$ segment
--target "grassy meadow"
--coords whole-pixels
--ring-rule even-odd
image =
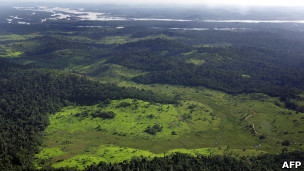
[[[303,113],[297,113],[279,106],[278,99],[262,94],[252,94],[230,95],[222,92],[199,87],[192,88],[188,87],[167,85],[141,85],[126,81],[119,84],[125,86],[135,86],[170,95],[177,95],[183,98],[178,105],[152,103],[134,99],[113,100],[110,104],[99,104],[92,106],[69,106],[56,114],[50,116],[50,123],[45,132],[45,144],[40,153],[36,155],[37,167],[49,165],[56,168],[61,167],[75,167],[81,170],[88,165],[102,161],[107,162],[119,162],[136,157],[152,157],[167,155],[174,152],[180,152],[194,155],[199,154],[210,155],[214,154],[240,156],[257,155],[265,153],[280,153],[285,146],[280,145],[283,140],[290,140],[291,144],[287,150],[303,149],[300,144],[304,136],[299,125],[303,123]],[[106,119],[90,116],[96,111],[113,111],[117,115],[111,119]],[[162,131],[153,135],[149,134],[144,130],[156,124],[161,125]],[[255,134],[250,123],[253,123],[259,135]],[[297,120],[299,126],[295,126],[293,120]],[[260,139],[260,135],[265,135],[266,139]],[[124,107],[120,104],[129,104]]]

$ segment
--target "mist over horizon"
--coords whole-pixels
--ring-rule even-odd
[[[157,0],[126,0],[128,1],[116,0],[109,1],[107,0],[90,0],[83,2],[85,1],[77,0],[67,0],[63,1],[57,0],[55,0],[51,2],[52,3],[56,3],[65,4],[69,3],[92,4],[99,4],[132,5],[145,5],[149,6],[158,5],[163,5],[167,6],[174,5],[180,5],[186,7],[199,7],[196,5],[201,5],[209,7],[211,7],[228,6],[242,8],[257,7],[304,7],[304,2],[299,0],[292,0],[288,1],[280,0],[270,0],[266,1],[260,0],[252,1],[230,0],[231,1],[221,0],[202,0],[204,1],[196,0],[187,0],[189,1],[182,0],[169,0],[165,1]],[[41,0],[11,0],[13,1],[0,0],[1,4],[23,3],[50,3],[50,2],[49,1]],[[160,7],[162,6],[157,6]]]
[[[173,4],[161,5],[161,6],[153,4],[146,5],[131,3],[127,5],[120,4],[116,4],[113,2],[107,4],[105,0],[104,3],[98,3],[94,4],[94,1],[85,4],[74,1],[72,2],[64,2],[60,3],[56,2],[37,2],[16,1],[12,2],[8,2],[0,7],[3,11],[7,10],[6,6],[10,8],[15,7],[37,7],[42,6],[50,8],[54,8],[53,10],[44,12],[51,12],[54,16],[56,11],[55,7],[74,9],[83,8],[85,13],[86,12],[110,13],[115,20],[125,18],[124,21],[128,18],[141,20],[152,19],[163,19],[169,21],[172,19],[177,19],[181,21],[196,20],[196,21],[203,20],[208,20],[208,22],[215,22],[211,20],[233,20],[231,22],[240,22],[237,20],[278,20],[286,22],[290,20],[304,20],[304,7],[293,7],[287,6],[283,7],[259,6],[247,6],[223,5],[212,6],[206,5],[189,5]],[[68,15],[71,11],[67,10],[63,10],[64,15]],[[4,20],[8,19],[6,16]],[[275,23],[277,21],[270,21]]]
[[[125,14],[125,12],[134,16],[140,13],[150,17],[154,13],[159,13],[161,19],[166,15],[174,17],[172,18],[190,19],[202,19],[201,15],[205,19],[260,19],[271,20],[296,20],[303,19],[304,13],[304,2],[295,0],[286,2],[287,1],[269,1],[265,2],[260,0],[252,2],[245,2],[237,0],[230,1],[218,0],[207,0],[203,1],[193,0],[188,1],[180,0],[174,0],[165,1],[155,0],[151,1],[143,0],[145,1],[131,0],[124,1],[118,0],[111,1],[105,0],[100,1],[94,0],[83,1],[77,0],[60,1],[56,0],[51,2],[42,0],[16,0],[10,1],[0,0],[3,9],[4,6],[24,7],[35,6],[49,6],[53,7],[57,6],[69,8],[75,8],[82,7],[86,9],[103,10],[113,12],[113,10],[119,14]],[[210,13],[214,17],[208,18]],[[132,7],[134,11],[130,10]]]

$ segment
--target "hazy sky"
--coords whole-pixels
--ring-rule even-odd
[[[248,6],[304,6],[304,0],[0,0],[0,2],[63,2],[67,3],[68,2],[87,3],[91,2],[98,3],[105,3],[112,4],[110,3],[130,4],[182,4],[203,4],[211,6],[222,5],[227,5]]]

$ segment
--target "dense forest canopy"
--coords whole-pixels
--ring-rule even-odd
[[[59,164],[57,170],[233,170],[280,170],[284,160],[303,160],[304,82],[304,24],[293,19],[299,19],[300,10],[286,18],[284,10],[276,9],[270,13],[267,9],[239,15],[228,10],[225,16],[218,12],[211,13],[212,9],[195,9],[191,12],[187,9],[147,9],[105,5],[99,9],[85,4],[81,10],[78,6],[63,5],[61,9],[51,5],[47,7],[0,7],[0,170],[56,170],[55,165]],[[65,124],[99,125],[90,130],[93,134],[80,137],[90,141],[85,136],[102,139],[101,147],[78,144],[78,139],[59,141],[61,137],[55,137],[55,141],[45,143],[46,139],[58,135],[53,132],[65,132],[65,138],[88,133],[81,129],[68,131],[63,128],[46,132],[52,121],[60,121],[61,114],[71,121]],[[181,148],[190,154],[172,153],[162,152]],[[132,132],[126,126],[119,130],[122,122],[137,125],[131,128]],[[269,22],[260,22],[262,14],[268,14]],[[70,145],[79,145],[79,151],[74,152]],[[248,19],[243,21],[229,21],[233,15],[237,19]],[[115,154],[105,158],[111,152],[121,155],[116,161]],[[110,131],[106,131],[105,126],[116,126]],[[103,154],[91,155],[91,149]],[[91,20],[90,15],[96,15],[97,20]],[[60,168],[64,163],[72,168]],[[157,150],[153,143],[160,143]],[[124,161],[123,155],[131,157]],[[118,141],[126,141],[122,146]]]

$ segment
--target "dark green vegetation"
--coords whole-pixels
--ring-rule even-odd
[[[105,119],[111,119],[115,117],[117,115],[115,113],[111,111],[107,112],[104,112],[99,111],[95,112],[93,115],[92,113],[92,117],[99,117]]]
[[[103,162],[98,163],[100,164],[94,164],[83,170],[88,171],[115,171],[138,170],[144,171],[165,170],[169,170],[184,171],[193,170],[198,171],[202,170],[207,171],[221,170],[234,171],[238,171],[242,170],[247,171],[274,171],[287,170],[282,168],[282,163],[289,160],[297,160],[304,161],[304,156],[303,152],[294,151],[296,152],[287,153],[285,152],[277,155],[269,154],[263,155],[256,157],[246,157],[236,158],[229,156],[208,156],[208,157],[201,155],[193,156],[186,154],[179,153],[175,153],[170,155],[165,155],[162,157],[156,157],[152,159],[136,157],[130,161],[126,161],[119,163],[110,164]],[[76,170],[76,168],[63,168],[59,169],[47,169],[50,170],[68,170]],[[304,170],[299,168],[292,168],[291,170]]]
[[[125,170],[147,169],[182,170],[280,170],[283,160],[303,160],[303,152],[285,153],[289,151],[303,151],[304,129],[303,131],[304,117],[304,41],[303,32],[296,30],[279,29],[272,25],[274,29],[265,31],[263,25],[241,24],[237,27],[252,27],[246,30],[226,31],[213,29],[201,31],[170,29],[172,27],[186,27],[183,23],[175,23],[119,21],[96,22],[90,21],[51,21],[45,24],[22,25],[12,24],[0,24],[0,57],[6,60],[0,60],[0,160],[0,170],[33,169],[43,169],[69,167],[74,169]],[[226,27],[220,23],[203,23],[205,27]],[[79,27],[89,25],[106,27]],[[200,23],[190,23],[195,27]],[[160,28],[150,28],[155,25]]]
[[[154,135],[158,132],[161,132],[162,131],[162,127],[158,124],[154,124],[156,125],[151,126],[153,127],[149,126],[147,127],[145,131],[146,132],[152,135]]]
[[[131,88],[119,87],[113,84],[101,84],[94,81],[91,81],[84,77],[63,73],[57,71],[38,69],[31,69],[1,60],[0,65],[1,70],[0,75],[0,89],[1,93],[0,100],[1,134],[0,143],[1,156],[0,170],[7,170],[21,168],[27,168],[32,166],[32,158],[34,154],[38,152],[38,148],[41,143],[41,133],[49,123],[48,118],[49,115],[59,111],[62,107],[73,104],[78,105],[91,104],[103,102],[113,99],[132,98],[136,98],[154,102],[174,102],[174,100],[157,96],[151,92]],[[97,112],[92,114],[93,117],[110,118],[115,118],[114,112]]]
[[[217,31],[192,32],[182,31],[155,31],[147,29],[145,35],[141,35],[136,29],[132,31],[126,28],[122,30],[104,29],[88,29],[71,27],[70,33],[56,32],[50,34],[37,36],[25,42],[20,41],[7,44],[3,48],[13,48],[6,55],[10,53],[13,57],[18,51],[19,58],[12,59],[18,62],[39,66],[63,69],[71,69],[76,71],[83,66],[88,66],[100,61],[105,60],[103,64],[91,68],[88,74],[92,76],[97,76],[110,69],[112,63],[147,72],[146,74],[133,77],[132,80],[138,83],[164,83],[193,86],[203,86],[224,91],[228,93],[251,93],[255,92],[264,93],[273,96],[294,97],[304,90],[303,84],[303,66],[304,42],[300,40],[289,40],[288,35],[295,36],[300,33],[293,33],[286,31],[278,30],[271,32],[252,31],[244,32],[224,32],[218,35]]]
[[[102,162],[97,165],[92,165],[85,170],[100,170],[104,171],[117,170],[141,170],[145,171],[162,170],[169,170],[184,171],[193,170],[200,171],[198,170],[211,171],[217,170],[238,171],[243,170],[254,171],[258,171],[265,170],[269,171],[274,170],[276,171],[283,170],[281,164],[288,160],[297,160],[304,161],[304,154],[300,152],[294,152],[292,153],[284,153],[277,155],[264,155],[257,157],[243,157],[239,159],[234,158],[229,156],[208,156],[208,157],[200,155],[196,156],[196,157],[184,154],[178,153],[169,156],[165,156],[161,158],[155,158],[151,160],[146,158],[138,159],[134,159],[129,162],[125,162],[117,164],[110,165]],[[289,169],[292,170],[300,170],[298,169]]]
[[[123,59],[115,56],[114,59],[118,58],[119,62],[112,60],[113,62],[138,69],[142,69],[151,72],[145,75],[135,77],[133,80],[140,83],[162,83],[177,84],[193,86],[203,85],[211,88],[225,91],[229,93],[237,93],[260,92],[275,96],[284,95],[294,95],[303,90],[303,77],[301,76],[303,72],[302,65],[297,66],[291,62],[295,59],[299,64],[303,63],[302,50],[299,50],[297,56],[284,53],[279,55],[269,49],[265,50],[257,47],[225,47],[227,48],[209,47],[193,48],[190,50],[185,47],[181,48],[178,44],[174,45],[168,40],[160,39],[155,39],[159,41],[150,41],[149,45],[141,48],[148,49],[143,52],[133,51],[127,48],[122,51]],[[199,65],[185,63],[185,59],[192,59],[190,58],[205,60],[205,64]],[[162,49],[157,47],[158,44],[165,44],[166,46],[160,45],[172,53],[161,56]],[[182,53],[171,47],[177,47],[183,51]],[[137,47],[133,43],[129,43],[131,47]],[[137,42],[144,45],[147,42]],[[171,54],[175,52],[177,54]],[[144,56],[144,58],[138,58]]]

